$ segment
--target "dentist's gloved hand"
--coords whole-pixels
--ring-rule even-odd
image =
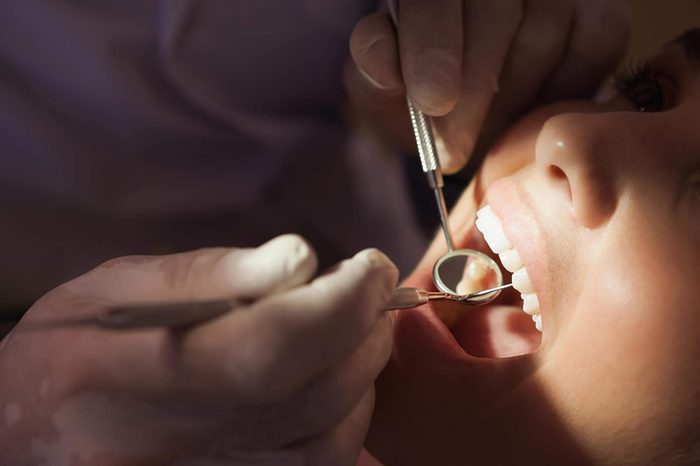
[[[482,153],[513,120],[539,100],[547,101],[576,97],[588,97],[624,54],[629,26],[625,1],[618,0],[395,0],[398,4],[397,29],[393,26],[389,14],[378,13],[367,16],[358,23],[350,39],[350,49],[353,61],[346,69],[346,87],[358,106],[386,132],[396,136],[408,147],[415,149],[406,113],[405,92],[425,114],[435,116],[436,143],[444,173],[454,173],[464,166],[475,148]]]
[[[392,294],[398,278],[395,266],[377,250],[364,250],[315,280],[316,257],[309,245],[295,235],[279,237],[256,249],[208,249],[162,257],[138,256],[112,260],[47,294],[33,306],[23,322],[89,314],[107,304],[148,301],[207,299],[230,297],[253,301],[250,305],[193,328],[174,331],[159,329],[124,333],[85,328],[22,332],[22,322],[0,345],[0,407],[4,415],[0,430],[0,464],[69,464],[152,465],[353,465],[363,442],[374,401],[373,381],[388,360],[392,342],[390,320],[381,310]]]

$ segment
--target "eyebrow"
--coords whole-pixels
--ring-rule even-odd
[[[690,29],[672,41],[669,45],[678,44],[683,47],[686,56],[689,61],[696,66],[700,66],[700,28],[695,27]]]

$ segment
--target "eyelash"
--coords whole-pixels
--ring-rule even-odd
[[[619,69],[614,76],[614,80],[615,86],[620,93],[626,96],[630,103],[640,112],[657,112],[662,111],[666,108],[664,92],[661,83],[661,74],[656,70],[646,61],[639,61],[628,65]]]

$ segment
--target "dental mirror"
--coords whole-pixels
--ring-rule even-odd
[[[433,268],[432,276],[435,285],[441,291],[457,297],[471,295],[465,302],[469,304],[485,304],[496,298],[500,293],[503,282],[503,277],[500,267],[491,257],[479,251],[468,249],[451,250],[437,260]],[[494,288],[499,288],[491,292],[487,292]],[[476,293],[483,290],[487,291],[484,293]]]
[[[478,251],[469,249],[454,250],[454,243],[448,220],[447,208],[442,188],[444,184],[430,120],[416,108],[411,100],[407,98],[407,104],[422,168],[427,178],[428,184],[434,195],[440,219],[440,225],[445,238],[448,252],[437,261],[433,269],[433,281],[437,288],[451,298],[467,304],[483,305],[499,296],[501,289],[512,285],[503,285],[502,273],[497,263],[488,256]]]

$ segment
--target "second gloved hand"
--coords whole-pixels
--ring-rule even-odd
[[[255,249],[208,249],[162,257],[129,257],[113,260],[47,294],[30,309],[25,321],[90,314],[105,305],[135,302],[204,299],[232,297],[253,302],[217,319],[189,329],[174,331],[159,329],[124,333],[84,328],[61,329],[48,332],[22,332],[22,323],[2,344],[0,354],[0,397],[13,415],[0,437],[12,440],[0,455],[1,464],[55,464],[60,455],[89,464],[159,464],[256,465],[260,464],[353,465],[363,442],[374,402],[373,382],[389,357],[392,343],[390,318],[382,310],[394,290],[399,273],[381,252],[367,249],[315,279],[316,259],[312,248],[300,238],[288,234]]]
[[[433,117],[440,160],[445,174],[454,173],[464,166],[475,149],[486,150],[514,119],[540,100],[588,97],[617,63],[624,51],[629,27],[625,2],[621,0],[443,0],[394,0],[397,12],[394,26],[388,14],[378,13],[367,16],[358,23],[350,39],[350,49],[353,61],[346,69],[346,87],[361,111],[383,130],[412,145],[405,100],[406,93],[424,113]]]

